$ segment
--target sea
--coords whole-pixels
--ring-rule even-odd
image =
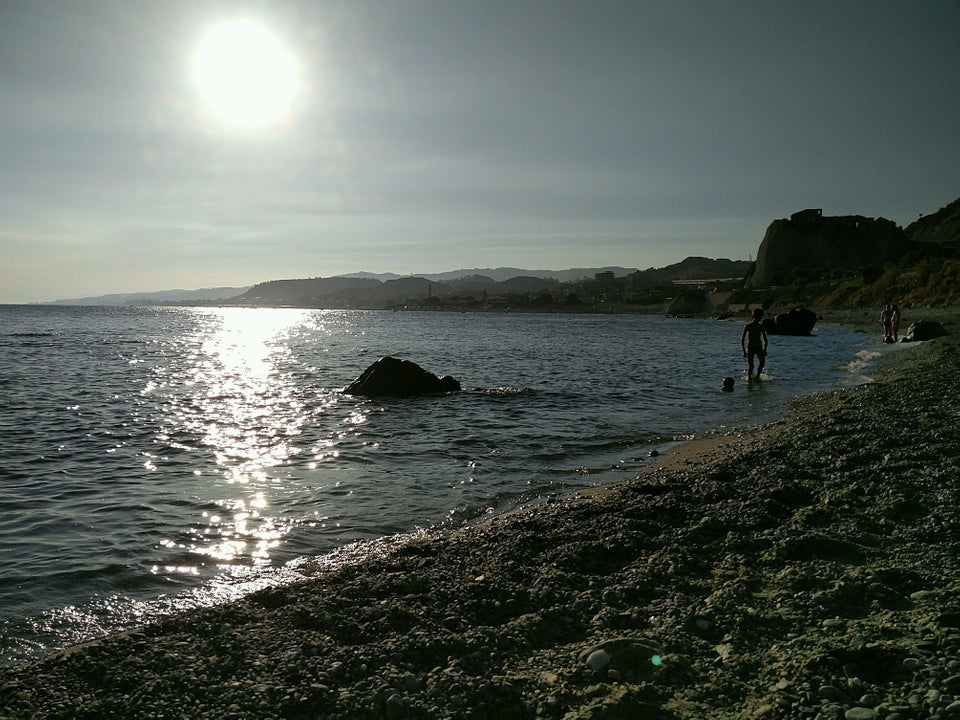
[[[652,458],[686,440],[778,420],[791,397],[867,381],[877,349],[876,338],[845,329],[819,326],[811,337],[771,337],[766,376],[748,383],[740,347],[741,322],[626,315],[405,312],[287,309],[27,305],[0,307],[0,665],[14,664],[185,610],[229,601],[257,589],[299,579],[308,560],[346,562],[378,552],[411,533],[466,524],[520,507],[545,503],[576,489],[634,477]],[[410,359],[432,372],[460,379],[462,392],[410,399],[368,399],[345,395],[341,390],[379,357]],[[726,376],[737,379],[732,393],[721,390]]]

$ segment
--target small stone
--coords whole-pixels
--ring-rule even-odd
[[[850,702],[850,698],[841,690],[831,685],[824,685],[819,688],[818,692],[818,696],[823,699],[835,702],[846,703]]]
[[[829,618],[822,621],[822,626],[827,629],[833,629],[840,628],[844,627],[846,623],[843,619],[839,618]]]
[[[452,615],[446,617],[441,621],[442,625],[448,629],[453,630],[457,629],[461,626],[460,619],[457,617]]]
[[[876,693],[868,693],[861,696],[858,702],[861,706],[875,708],[883,702],[883,697]]]
[[[591,668],[594,672],[598,672],[607,666],[610,662],[610,655],[604,650],[600,649],[593,652],[589,655],[586,661],[587,666]]]
[[[549,687],[553,687],[559,683],[559,676],[555,673],[548,671],[541,671],[538,676],[538,680],[541,684]]]
[[[917,669],[923,665],[922,661],[920,659],[912,657],[908,657],[903,660],[902,665],[905,669],[909,670],[913,670]]]
[[[955,715],[960,716],[960,700],[956,700],[949,705],[943,710],[944,714],[949,715]]]
[[[398,720],[403,717],[405,709],[402,696],[396,692],[388,698],[386,702],[386,713],[388,720]]]
[[[411,692],[415,692],[420,689],[421,684],[418,678],[412,673],[408,671],[404,674],[403,678],[404,686]]]
[[[861,650],[868,644],[867,638],[861,635],[856,635],[851,639],[850,644],[850,649],[857,651]]]
[[[856,707],[847,710],[844,715],[845,720],[873,720],[877,717],[877,713],[873,709],[861,707]]]

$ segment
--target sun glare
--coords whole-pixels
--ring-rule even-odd
[[[248,18],[224,22],[211,28],[203,35],[194,57],[194,78],[201,102],[214,117],[225,123],[244,127],[264,125],[278,121],[287,115],[296,96],[298,80],[297,64],[292,53],[282,40],[264,25]]]

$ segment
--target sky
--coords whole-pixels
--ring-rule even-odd
[[[327,276],[357,272],[430,273],[466,268],[661,267],[691,256],[753,259],[769,222],[805,208],[823,208],[825,215],[884,216],[904,226],[960,197],[960,0],[686,0],[135,0],[0,0],[0,302],[19,303],[117,293],[248,285],[275,279]]]

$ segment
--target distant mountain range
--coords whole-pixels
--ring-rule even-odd
[[[59,300],[50,304],[87,305],[142,305],[163,304],[288,305],[360,307],[376,307],[405,298],[425,298],[456,294],[527,294],[547,292],[561,284],[594,280],[599,277],[623,278],[634,275],[639,285],[648,286],[684,280],[742,277],[749,267],[750,262],[691,257],[664,268],[643,270],[616,266],[559,270],[532,270],[508,267],[463,269],[454,271],[403,276],[391,273],[380,274],[361,272],[326,278],[272,280],[249,287],[229,287],[118,294]]]
[[[45,304],[117,306],[126,305],[143,305],[173,303],[216,301],[238,296],[249,290],[249,286],[244,287],[223,287],[188,290],[177,289],[151,292],[112,294],[71,299],[60,299]]]

